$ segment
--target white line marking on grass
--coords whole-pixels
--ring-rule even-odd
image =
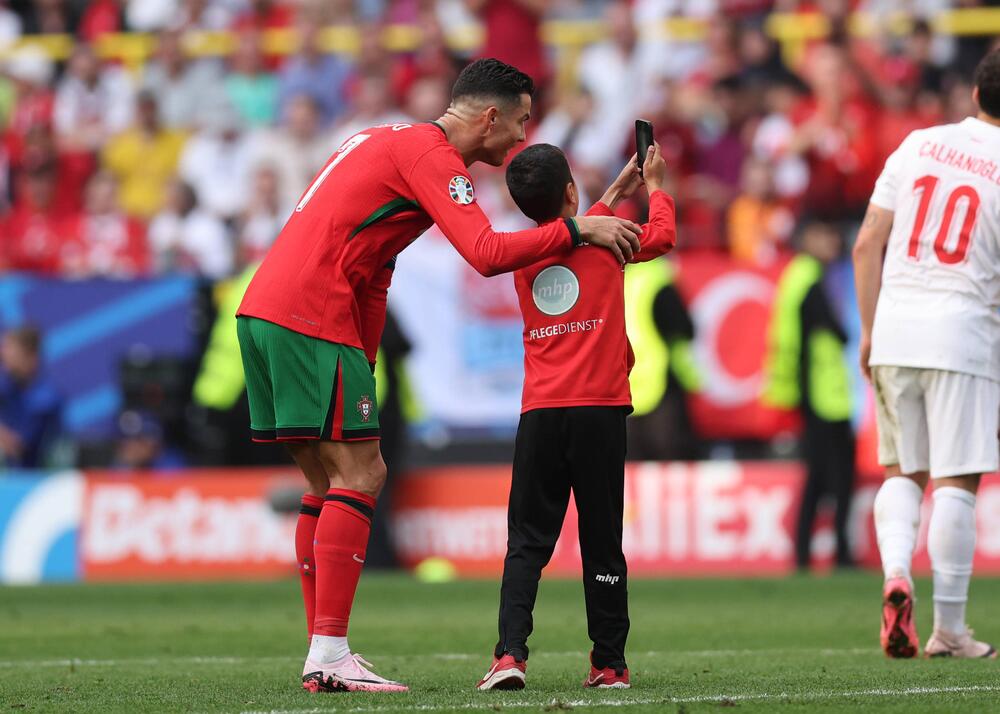
[[[243,664],[256,661],[295,661],[302,658],[281,656],[243,657],[219,656],[164,656],[159,657],[124,658],[106,659],[84,659],[80,658],[41,660],[0,660],[0,668],[42,668],[84,666],[100,667],[133,665],[146,666],[153,666],[166,663],[219,664]]]
[[[21,668],[59,668],[77,666],[83,667],[154,666],[166,663],[221,665],[235,665],[259,662],[287,662],[300,661],[303,657],[291,656],[177,656],[166,655],[158,657],[117,658],[104,659],[85,658],[69,658],[42,660],[0,660],[0,669]],[[810,649],[804,648],[772,648],[767,649],[668,650],[660,651],[629,652],[629,657],[716,657],[796,654],[804,656],[876,655],[881,653],[877,648]],[[422,657],[447,661],[488,661],[490,652],[484,653],[430,653]],[[579,651],[541,651],[531,654],[535,658],[586,658],[586,653]],[[371,656],[378,659],[398,659],[410,656],[381,654]]]
[[[644,698],[616,697],[612,699],[574,700],[549,699],[540,701],[517,701],[503,702],[491,700],[478,703],[474,702],[436,705],[427,704],[421,705],[354,707],[341,710],[346,712],[369,713],[388,711],[437,711],[491,709],[498,706],[504,709],[522,709],[564,705],[573,708],[637,706],[641,705],[755,701],[769,700],[814,701],[858,698],[869,698],[988,692],[1000,692],[1000,686],[973,685],[948,687],[914,687],[895,690],[886,688],[827,692],[700,695],[688,697],[652,697]],[[245,711],[241,714],[318,714],[335,710],[331,707],[322,708]],[[350,695],[329,695],[342,698]]]

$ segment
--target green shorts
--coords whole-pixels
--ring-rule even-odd
[[[364,352],[360,349],[308,336],[257,318],[238,316],[237,329],[248,393],[253,441],[274,441],[320,439],[336,441],[376,440],[380,435],[374,376]]]

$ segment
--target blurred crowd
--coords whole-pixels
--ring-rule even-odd
[[[456,72],[477,53],[514,62],[539,80],[528,142],[547,141],[565,147],[585,195],[596,198],[632,151],[632,119],[650,118],[667,156],[681,224],[681,247],[726,250],[739,260],[767,263],[782,254],[802,215],[847,221],[860,216],[884,159],[910,130],[971,114],[971,70],[993,38],[935,36],[928,21],[941,10],[984,4],[973,0],[912,2],[911,30],[903,35],[847,33],[848,15],[857,9],[882,14],[899,5],[881,0],[632,0],[95,0],[0,0],[0,268],[74,277],[99,276],[129,277],[183,271],[214,279],[234,274],[263,256],[301,192],[337,147],[356,131],[377,123],[432,120],[444,112]],[[829,37],[782,48],[764,29],[771,11],[824,13],[831,23]],[[571,54],[542,44],[539,27],[545,19],[599,20],[606,37]],[[127,64],[98,55],[104,33],[151,32],[156,44],[148,61]],[[70,33],[76,42],[65,62],[15,40],[35,33]],[[208,56],[189,51],[193,30],[231,31],[231,52]],[[383,28],[397,23],[417,27],[421,39],[413,51],[391,52],[383,48]],[[347,24],[360,30],[356,53],[327,52],[322,27]],[[696,39],[668,35],[659,20],[679,15],[705,20],[707,30]],[[445,39],[479,23],[484,41],[476,53],[458,52]],[[295,37],[291,53],[265,53],[267,31],[285,28]],[[513,211],[511,203],[498,200],[487,211]],[[501,185],[499,173],[476,178]]]

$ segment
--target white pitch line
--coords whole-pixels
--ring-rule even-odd
[[[859,697],[864,698],[915,696],[985,692],[1000,692],[1000,686],[973,685],[948,687],[916,687],[900,689],[889,689],[885,688],[823,692],[698,695],[689,697],[662,697],[640,698],[616,697],[612,699],[519,701],[501,702],[493,700],[476,703],[441,705],[420,705],[353,707],[341,711],[356,713],[372,713],[388,711],[435,711],[493,709],[497,706],[504,708],[538,708],[563,705],[572,708],[609,707],[620,707],[646,705],[780,700],[787,699],[794,701],[820,701]],[[256,710],[245,711],[240,714],[319,714],[336,710],[332,708],[308,708],[310,709]],[[333,698],[351,696],[331,694]]]
[[[303,657],[289,656],[173,656],[103,659],[83,658],[69,658],[42,660],[0,660],[0,669],[23,668],[52,668],[78,666],[85,667],[106,667],[130,665],[143,666],[154,666],[166,663],[219,664],[245,664],[257,662],[287,662],[300,661]],[[804,649],[800,648],[675,650],[630,652],[629,657],[717,657],[790,654],[827,656],[856,655],[880,655],[878,648],[841,648]],[[430,653],[421,657],[448,661],[488,660],[490,652],[484,653]],[[531,654],[533,658],[569,658],[586,657],[581,651],[541,651]],[[383,654],[371,656],[380,659],[400,659],[408,656]]]

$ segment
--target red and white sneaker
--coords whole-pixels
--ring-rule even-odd
[[[615,667],[609,666],[602,669],[596,668],[593,664],[591,652],[591,666],[589,675],[583,683],[584,688],[605,688],[626,689],[630,688],[629,670],[625,666],[619,667]]]
[[[526,661],[517,659],[509,653],[505,653],[499,659],[494,656],[492,664],[488,671],[476,686],[477,690],[484,691],[495,689],[500,690],[517,690],[525,688],[526,666]]]
[[[902,576],[887,579],[884,585],[883,592],[882,620],[880,638],[881,647],[889,658],[912,658],[917,654],[919,642],[913,617],[913,606],[914,600],[910,581]]]
[[[977,641],[973,637],[973,631],[967,628],[965,632],[960,634],[951,633],[940,630],[934,630],[924,649],[924,656],[930,658],[946,657],[965,658],[980,658],[997,659],[997,650],[989,643]]]
[[[383,678],[368,669],[373,665],[357,654],[350,654],[332,663],[318,663],[307,660],[302,675],[302,688],[313,693],[324,692],[360,691],[371,692],[405,692],[409,690],[406,685]]]

